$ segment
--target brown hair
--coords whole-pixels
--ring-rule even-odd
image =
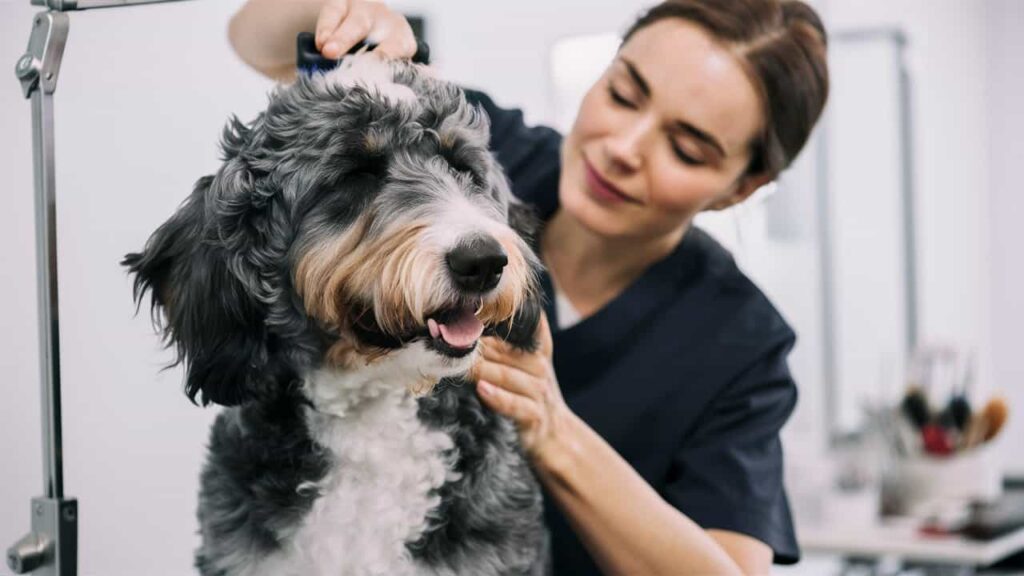
[[[681,18],[697,24],[735,53],[762,98],[765,119],[762,134],[753,144],[748,174],[766,173],[774,177],[789,165],[805,144],[825,105],[829,88],[826,51],[827,35],[821,20],[811,7],[799,0],[666,0],[643,13],[624,35],[623,44],[642,28],[667,18]]]

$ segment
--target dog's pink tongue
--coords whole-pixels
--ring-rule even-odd
[[[440,324],[438,325],[442,338],[451,346],[458,348],[467,348],[473,345],[482,334],[484,326],[472,311],[467,310],[460,315],[452,324]]]

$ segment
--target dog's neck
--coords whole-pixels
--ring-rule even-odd
[[[324,478],[303,487],[316,490],[318,497],[298,531],[293,534],[286,555],[298,551],[307,556],[285,559],[290,574],[382,574],[408,576],[430,573],[414,561],[407,550],[407,543],[418,541],[436,519],[441,487],[458,479],[455,444],[447,431],[435,428],[420,419],[418,402],[408,387],[408,374],[387,361],[352,371],[321,370],[311,373],[305,381],[306,392],[315,407],[306,411],[306,424],[312,441],[323,449],[330,466]],[[277,569],[259,574],[285,574]]]
[[[370,404],[384,400],[392,401],[405,397],[415,398],[429,393],[442,378],[464,374],[469,365],[464,360],[449,366],[440,364],[437,354],[419,344],[410,346],[357,368],[338,369],[322,368],[309,373],[304,379],[304,393],[317,412],[340,418],[347,418],[366,409]]]
[[[349,372],[320,370],[308,376],[304,382],[306,395],[315,410],[323,415],[346,419],[357,413],[364,412],[373,404],[383,401],[394,402],[406,397],[412,397],[421,389],[432,389],[433,384],[428,384],[426,379],[415,383],[405,380],[383,377],[379,373],[384,371],[366,369],[356,372]]]

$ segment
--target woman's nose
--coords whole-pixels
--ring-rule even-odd
[[[611,136],[606,142],[606,148],[609,160],[621,169],[629,171],[637,170],[643,165],[644,155],[643,150],[648,130],[645,122],[636,122],[622,128],[618,133]]]

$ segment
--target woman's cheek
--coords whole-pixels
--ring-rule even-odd
[[[718,196],[727,186],[715,174],[707,173],[703,174],[690,170],[681,170],[677,168],[667,168],[659,172],[664,176],[655,180],[651,195],[653,202],[657,208],[673,214],[686,217],[695,215],[715,202]]]

